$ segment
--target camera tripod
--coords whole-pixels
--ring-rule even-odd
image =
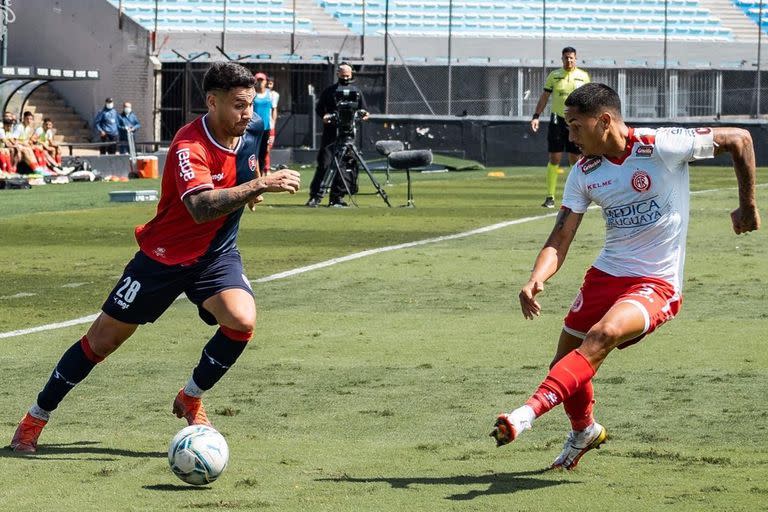
[[[349,162],[364,170],[376,191],[375,194],[379,195],[388,207],[391,207],[387,194],[375,178],[367,164],[362,157],[354,142],[354,137],[341,135],[334,144],[333,157],[331,163],[324,176],[320,186],[320,191],[321,197],[329,191],[338,173],[345,190],[353,204],[357,205],[352,198],[353,194],[350,185],[351,181],[356,194],[356,183],[352,182],[355,178],[344,175],[346,167],[342,167],[343,163]]]

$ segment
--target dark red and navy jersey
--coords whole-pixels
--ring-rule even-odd
[[[136,228],[135,235],[142,252],[152,259],[167,265],[191,264],[206,256],[222,253],[236,248],[237,235],[243,208],[216,219],[198,224],[193,219],[183,202],[184,196],[208,189],[230,188],[254,179],[259,147],[263,133],[263,122],[255,115],[235,149],[225,148],[215,140],[206,123],[207,119],[205,115],[182,127],[175,136],[169,149],[163,171],[160,199],[155,217],[151,221]]]

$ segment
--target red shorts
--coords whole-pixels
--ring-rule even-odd
[[[645,326],[642,335],[621,344],[620,349],[639,341],[645,336],[676,315],[682,305],[682,298],[667,281],[650,277],[618,277],[610,275],[592,266],[587,272],[581,288],[564,320],[564,330],[570,334],[583,339],[588,331],[617,303],[630,303],[638,307],[645,319]]]

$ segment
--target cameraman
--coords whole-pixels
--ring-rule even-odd
[[[340,88],[357,90],[358,103],[357,107],[361,114],[360,119],[367,120],[369,115],[366,111],[366,104],[361,91],[355,85],[350,85],[353,81],[353,72],[350,64],[342,62],[339,66],[337,73],[338,81],[324,90],[321,94],[315,109],[317,115],[323,118],[323,130],[320,149],[317,158],[317,168],[311,183],[309,192],[310,197],[305,206],[318,207],[322,199],[321,185],[324,177],[330,166],[333,159],[333,154],[338,136],[337,125],[334,114],[337,114],[337,90]],[[334,178],[330,191],[329,206],[343,207],[348,205],[342,200],[346,192],[341,171]],[[349,184],[351,188],[355,184]]]

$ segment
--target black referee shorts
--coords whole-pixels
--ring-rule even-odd
[[[581,153],[579,149],[576,145],[569,141],[569,130],[564,118],[553,113],[550,117],[547,139],[548,143],[548,152],[553,153],[566,152],[577,155]]]

